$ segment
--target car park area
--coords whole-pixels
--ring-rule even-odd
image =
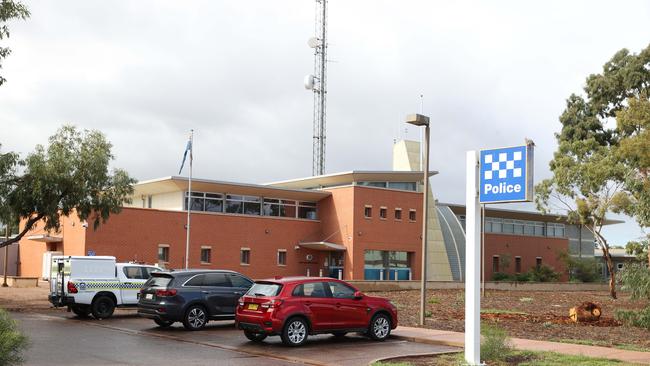
[[[349,335],[341,339],[330,335],[321,335],[310,337],[306,344],[299,348],[284,346],[278,337],[270,338],[263,343],[255,343],[246,339],[242,331],[236,329],[233,321],[210,322],[203,330],[196,332],[187,332],[180,323],[167,328],[159,328],[152,321],[137,316],[134,311],[118,310],[112,318],[100,320],[90,319],[80,319],[73,314],[58,310],[48,311],[11,313],[31,340],[32,344],[26,355],[28,365],[51,365],[53,360],[67,365],[112,365],[127,364],[132,365],[181,363],[187,365],[274,365],[297,364],[320,365],[367,365],[378,358],[401,355],[433,353],[459,350],[453,347],[430,345],[391,339],[381,342],[375,342],[365,337]]]

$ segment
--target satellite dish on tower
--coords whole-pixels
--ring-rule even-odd
[[[314,88],[314,75],[310,74],[308,75],[306,75],[304,79],[304,85],[307,90],[313,90]]]
[[[316,37],[311,37],[308,41],[307,43],[310,48],[317,48],[320,44],[320,40]]]

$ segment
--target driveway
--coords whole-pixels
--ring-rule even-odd
[[[178,323],[167,329],[158,328],[151,320],[141,318],[129,311],[118,311],[114,317],[99,321],[91,319],[82,320],[69,313],[58,311],[36,313],[11,313],[31,340],[32,346],[27,353],[27,365],[50,365],[54,363],[73,365],[128,365],[171,364],[202,365],[206,364],[231,365],[274,365],[297,364],[326,365],[365,365],[379,358],[413,354],[425,354],[454,351],[460,349],[446,346],[430,345],[392,339],[382,342],[375,342],[361,336],[351,335],[339,340],[329,335],[312,336],[304,346],[297,348],[290,348],[282,345],[279,337],[270,337],[260,344],[248,341],[241,331],[235,329],[232,321],[212,322],[202,331],[188,332]]]

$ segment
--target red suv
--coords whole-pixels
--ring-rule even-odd
[[[340,338],[349,332],[360,332],[378,341],[386,339],[398,323],[396,307],[386,299],[364,295],[348,283],[331,278],[293,277],[279,278],[257,281],[244,296],[239,299],[236,311],[236,323],[238,328],[244,330],[245,336],[252,341],[261,341],[270,335],[280,335],[284,345],[297,346],[304,344],[310,334],[331,333]]]

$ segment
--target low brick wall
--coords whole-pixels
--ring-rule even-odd
[[[7,282],[8,286],[13,287],[19,288],[32,287],[38,287],[39,280],[38,277],[23,277],[7,276]],[[0,277],[0,285],[3,281],[3,278]]]
[[[545,283],[523,282],[486,282],[486,289],[493,290],[518,291],[601,291],[605,292],[609,291],[607,284],[599,283]],[[415,290],[420,288],[420,281],[348,281],[361,291],[371,292],[374,291],[386,291]],[[439,290],[444,289],[464,289],[465,284],[462,282],[455,282],[429,281],[426,288]]]

